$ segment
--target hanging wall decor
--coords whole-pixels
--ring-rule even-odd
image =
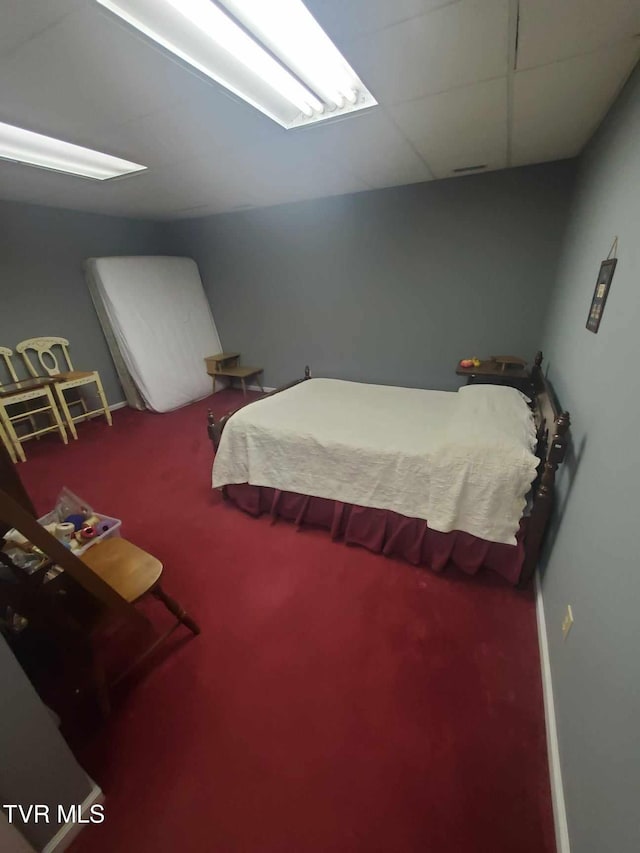
[[[602,262],[597,279],[589,313],[586,325],[587,329],[595,333],[598,332],[609,290],[617,262],[617,258],[610,258]]]

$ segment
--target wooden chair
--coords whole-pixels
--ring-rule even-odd
[[[0,347],[0,356],[4,361],[6,372],[11,382],[3,386],[0,381],[0,425],[2,429],[0,437],[14,460],[26,461],[26,456],[22,447],[23,442],[51,431],[57,431],[66,445],[67,434],[51,390],[51,380],[47,377],[36,377],[19,381],[11,360],[13,353],[9,348]],[[49,416],[50,422],[47,427],[39,427],[34,417],[41,414]],[[16,426],[27,426],[28,431],[18,434]],[[35,407],[28,405],[35,402]]]
[[[98,371],[78,371],[74,370],[69,353],[69,341],[59,337],[41,337],[23,340],[16,347],[16,351],[22,355],[28,370],[33,377],[38,376],[38,372],[29,355],[29,351],[35,352],[40,366],[50,377],[56,377],[55,389],[60,407],[74,439],[78,438],[75,423],[103,413],[109,426],[113,425],[112,420]],[[72,389],[79,389],[95,383],[97,395],[102,405],[96,409],[89,410],[81,391],[77,400],[69,400],[65,395],[65,391]],[[61,371],[55,349],[59,349],[66,363],[67,371]],[[72,416],[69,406],[81,405],[82,413]]]
[[[156,558],[124,539],[106,540],[93,546],[79,558],[46,531],[33,516],[33,509],[26,506],[14,489],[14,497],[0,489],[0,530],[13,526],[50,558],[50,563],[37,570],[40,577],[24,575],[22,594],[17,600],[15,609],[41,624],[49,622],[54,638],[70,657],[82,660],[101,712],[106,718],[111,708],[109,688],[121,680],[150,655],[153,650],[182,624],[195,635],[200,633],[199,627],[180,605],[167,595],[159,584],[163,566]],[[93,637],[112,616],[124,617],[131,624],[149,627],[149,621],[133,604],[149,592],[161,601],[176,619],[166,632],[158,636],[109,684],[100,657],[95,651]],[[42,582],[47,569],[53,562],[65,570],[52,581]],[[69,586],[69,578],[85,596],[78,598]],[[19,577],[22,570],[16,569],[15,574]]]
[[[18,460],[15,448],[9,437],[4,429],[2,424],[2,420],[0,420],[0,443],[5,449],[9,455],[11,460],[15,464]]]
[[[195,635],[200,635],[200,628],[179,603],[169,596],[160,585],[160,580],[163,570],[163,565],[157,558],[125,539],[121,538],[113,538],[96,544],[82,555],[81,559],[91,570],[98,577],[114,590],[129,604],[137,603],[144,595],[150,594],[163,603],[176,620],[172,626],[138,657],[130,665],[124,672],[120,673],[113,683],[114,685],[123,678],[182,624]]]

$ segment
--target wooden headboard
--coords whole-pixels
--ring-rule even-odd
[[[543,355],[540,350],[536,355],[531,373],[533,397],[533,407],[537,437],[537,454],[540,460],[537,477],[533,486],[533,502],[525,539],[525,558],[520,578],[519,585],[523,586],[527,584],[535,571],[554,501],[555,489],[555,478],[558,467],[564,460],[569,439],[570,416],[568,411],[561,409],[551,386],[542,370]]]

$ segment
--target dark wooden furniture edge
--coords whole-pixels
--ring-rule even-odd
[[[18,474],[16,466],[12,461],[7,450],[1,442],[0,445],[0,489],[7,494],[34,519],[38,518],[34,505],[21,480]],[[0,519],[0,537],[3,537],[13,525],[4,522]]]
[[[31,626],[46,633],[49,643],[58,646],[65,658],[63,672],[69,660],[86,675],[102,717],[107,719],[111,706],[109,690],[139,667],[181,624],[197,636],[201,629],[177,601],[167,594],[158,578],[148,592],[164,604],[176,621],[142,650],[109,685],[103,663],[90,638],[90,624],[97,626],[105,621],[109,611],[146,631],[153,627],[146,615],[123,597],[84,562],[39,524],[33,503],[4,447],[0,443],[0,536],[13,526],[36,545],[47,557],[42,567],[30,575],[17,568],[8,557],[0,552],[0,561],[14,576],[16,583],[0,584],[0,611],[7,607],[26,617]],[[45,571],[53,564],[59,565],[67,576],[88,593],[86,619],[80,619],[59,602],[66,602],[72,590],[55,579],[51,584],[44,584]]]
[[[245,406],[241,406],[224,415],[218,420],[216,420],[211,410],[208,411],[207,419],[208,423],[207,427],[208,435],[213,444],[214,450],[217,450],[225,427],[230,418]],[[291,388],[311,378],[310,369],[308,365],[305,368],[304,376],[278,388],[258,398],[261,400]],[[252,405],[250,403],[245,405]]]
[[[558,467],[564,460],[569,439],[570,415],[568,411],[562,410],[542,369],[543,356],[540,350],[536,355],[531,374],[534,416],[536,425],[537,445],[536,452],[540,460],[537,477],[533,485],[533,502],[525,539],[525,556],[518,586],[523,587],[529,583],[536,569],[554,502],[555,492],[555,480]]]
[[[537,476],[533,485],[533,499],[524,542],[525,556],[518,586],[523,587],[527,585],[535,572],[554,502],[556,471],[564,459],[569,439],[570,415],[559,406],[552,389],[542,370],[543,355],[540,350],[536,355],[531,372],[532,405],[536,428],[537,445],[536,453],[540,460]],[[210,410],[208,414],[208,435],[217,451],[226,422],[240,409],[236,409],[216,421]],[[266,395],[271,396],[294,386],[310,378],[310,371],[307,365],[304,377],[281,387]]]

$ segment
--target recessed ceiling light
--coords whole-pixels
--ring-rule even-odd
[[[210,0],[96,0],[103,6],[193,67],[219,83],[286,128],[292,128],[375,106],[377,102],[300,0],[219,0],[218,4]]]
[[[90,149],[4,123],[0,123],[0,159],[11,161],[101,181],[145,170],[148,167]]]

